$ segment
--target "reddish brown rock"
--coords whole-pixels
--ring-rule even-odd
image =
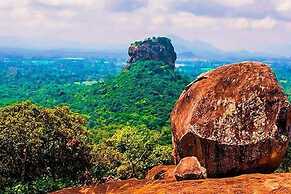
[[[291,193],[291,173],[283,173],[281,174],[251,174],[230,178],[209,179],[197,180],[178,181],[157,180],[153,181],[143,180],[127,180],[94,185],[85,187],[73,188],[68,188],[58,192],[53,192],[56,194],[193,194],[218,194],[222,193],[229,194],[286,194]]]
[[[174,150],[173,154],[177,164],[183,158],[189,156],[196,156],[200,162],[207,170],[207,175],[213,177],[235,175],[243,173],[260,172],[270,172],[276,169],[279,165],[286,151],[289,139],[288,134],[290,127],[290,114],[289,105],[287,97],[283,92],[270,68],[264,64],[256,62],[245,62],[237,64],[225,65],[203,75],[187,87],[178,100],[171,114],[171,122],[172,126]]]
[[[165,37],[156,37],[158,38],[152,37],[154,38],[149,38],[143,41],[138,41],[131,44],[128,50],[129,59],[128,60],[128,64],[125,68],[130,68],[132,64],[138,61],[149,60],[161,61],[168,65],[174,69],[175,67],[175,62],[177,57],[173,46],[171,43],[170,39],[169,39]]]
[[[175,176],[178,181],[185,180],[191,180],[198,179],[202,179],[207,177],[206,170],[204,167],[202,167],[197,159],[198,158],[191,156],[193,157],[186,157],[180,160],[179,164],[176,167],[174,172]]]
[[[174,171],[176,167],[175,165],[158,165],[149,170],[145,178],[147,180],[176,180],[174,175]]]

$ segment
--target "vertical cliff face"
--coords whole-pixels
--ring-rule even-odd
[[[134,63],[138,61],[149,60],[161,61],[168,65],[174,69],[175,67],[175,62],[177,57],[173,46],[171,43],[170,39],[163,37],[160,37],[156,38],[150,38],[143,41],[138,41],[131,44],[128,50],[129,59],[128,60],[128,68]]]
[[[286,151],[289,139],[290,121],[290,107],[287,97],[283,92],[270,68],[267,65],[255,62],[244,62],[246,63],[233,64],[220,67],[204,75],[187,87],[181,95],[174,108],[171,115],[171,120],[173,132],[174,156],[177,163],[183,158],[189,156],[195,156],[206,169],[209,176],[223,176],[254,172],[266,172],[275,170],[279,165]]]

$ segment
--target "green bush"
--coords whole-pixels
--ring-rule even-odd
[[[170,145],[159,145],[158,143],[161,137],[160,133],[156,131],[150,130],[145,127],[139,127],[141,128],[126,126],[120,126],[120,127],[111,138],[105,140],[101,143],[95,146],[93,150],[92,158],[93,168],[94,175],[98,178],[105,176],[112,176],[118,178],[124,179],[131,178],[143,178],[147,170],[151,167],[160,164],[168,164],[172,162],[171,153],[172,150]]]
[[[283,160],[280,166],[277,170],[277,172],[291,172],[291,143],[290,141],[288,146],[287,151]]]
[[[9,187],[7,187],[5,188],[3,193],[7,193],[8,194],[12,193],[15,194],[15,193],[20,194],[33,194],[46,193],[58,190],[66,187],[71,186],[75,184],[73,181],[64,179],[54,179],[51,177],[43,177],[36,179],[36,180],[29,183],[25,183],[19,182]]]
[[[7,185],[20,181],[25,182],[32,181],[42,176],[49,176],[55,178],[68,178],[73,179],[78,177],[85,169],[90,167],[90,150],[87,144],[86,130],[85,126],[86,122],[80,115],[73,113],[66,107],[58,107],[54,109],[45,109],[32,104],[28,102],[8,106],[0,109],[0,189]]]

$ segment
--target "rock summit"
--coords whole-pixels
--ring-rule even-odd
[[[154,38],[149,38],[143,41],[137,41],[131,44],[128,50],[128,52],[129,58],[127,62],[128,64],[126,68],[130,68],[130,66],[134,63],[138,61],[149,60],[161,61],[168,65],[174,69],[175,67],[175,62],[177,58],[175,51],[170,39],[169,39],[165,37],[156,37],[158,38],[152,37]]]

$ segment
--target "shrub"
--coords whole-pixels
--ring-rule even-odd
[[[288,146],[287,151],[283,160],[280,166],[277,170],[277,172],[291,172],[291,143],[290,141]]]
[[[71,186],[75,184],[73,181],[64,179],[54,179],[51,177],[41,177],[37,179],[36,180],[29,183],[25,183],[19,182],[9,187],[7,187],[4,189],[4,193],[10,193],[29,194],[33,194],[46,193],[58,190],[66,187]]]
[[[120,126],[121,128],[117,130],[115,134],[110,138],[95,146],[93,150],[92,158],[93,168],[94,175],[98,178],[105,176],[112,176],[118,178],[124,179],[136,177],[137,178],[143,178],[147,170],[151,167],[160,164],[167,164],[172,162],[171,153],[172,150],[170,145],[159,145],[158,143],[161,137],[159,132],[142,127],[138,128],[136,127],[124,126]]]
[[[60,107],[53,109],[45,109],[32,104],[29,102],[24,102],[0,109],[0,189],[7,185],[20,181],[25,182],[32,181],[42,176],[49,176],[55,178],[77,178],[85,169],[89,167],[90,155],[89,157],[90,150],[87,144],[86,131],[85,127],[86,122],[80,115],[73,113],[66,107]]]

